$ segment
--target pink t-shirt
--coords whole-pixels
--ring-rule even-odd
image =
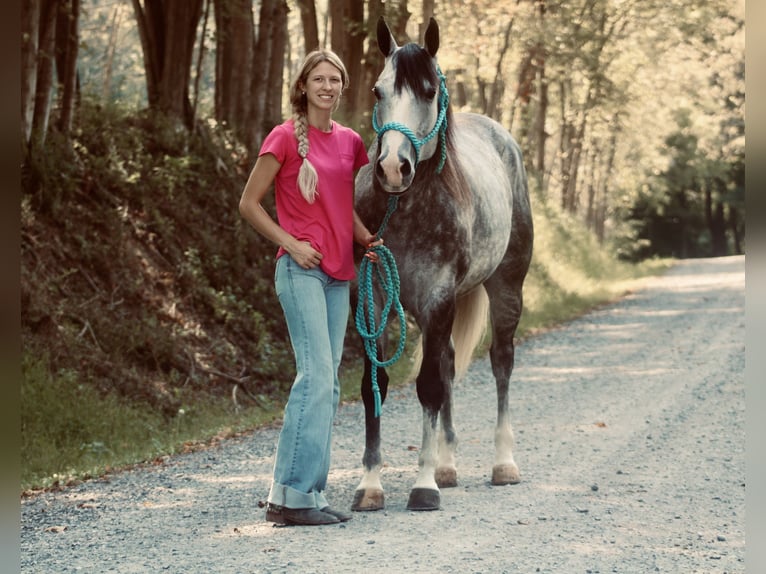
[[[273,128],[264,141],[258,155],[273,154],[281,166],[275,180],[277,217],[280,226],[299,240],[310,242],[313,248],[320,252],[323,256],[320,266],[324,272],[335,279],[344,280],[354,279],[356,273],[353,258],[353,216],[354,172],[369,162],[362,138],[351,129],[332,121],[332,131],[327,133],[309,126],[309,151],[308,158],[318,173],[317,195],[313,204],[309,204],[303,197],[297,185],[297,179],[302,160],[298,154],[293,120],[289,120]],[[276,257],[286,254],[284,249],[280,248]]]

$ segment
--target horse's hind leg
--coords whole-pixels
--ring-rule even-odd
[[[362,396],[365,409],[365,449],[363,457],[363,476],[355,492],[352,507],[353,511],[371,511],[384,509],[384,493],[380,477],[382,462],[380,447],[380,417],[375,417],[374,398],[372,389],[371,370],[372,366],[369,359],[365,358],[365,370],[362,381]],[[387,392],[388,376],[384,369],[378,369],[377,378],[382,400],[384,400]]]
[[[512,281],[509,286],[497,273],[485,284],[490,300],[490,310],[493,336],[490,352],[491,363],[497,389],[497,418],[494,437],[495,445],[495,459],[492,471],[492,484],[499,485],[520,483],[520,473],[513,456],[514,440],[509,411],[509,383],[514,364],[514,336],[520,319],[522,307],[522,280]]]

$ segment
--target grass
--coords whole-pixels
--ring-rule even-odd
[[[276,415],[276,409],[270,405],[236,410],[231,401],[222,398],[212,402],[184,405],[173,418],[167,418],[163,413],[133,404],[112,394],[103,395],[90,385],[79,383],[75,372],[50,373],[44,361],[26,355],[22,361],[23,383],[21,387],[21,491],[61,486],[78,480],[102,475],[113,470],[196,448],[203,442],[215,441],[270,422]]]

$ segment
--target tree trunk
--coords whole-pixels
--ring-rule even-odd
[[[600,197],[597,202],[595,218],[595,228],[596,236],[601,244],[605,239],[605,225],[609,202],[610,181],[614,167],[617,145],[617,131],[613,131],[609,143],[609,148],[607,160],[600,186]],[[613,125],[618,126],[619,122],[618,116],[614,117]]]
[[[101,96],[103,100],[111,100],[111,86],[113,74],[113,66],[119,30],[121,22],[120,13],[120,7],[118,4],[114,9],[112,17],[112,22],[110,28],[109,40],[105,55],[105,62],[106,60]]]
[[[144,0],[143,8],[139,0],[133,0],[133,4],[143,48],[149,107],[171,118],[183,121],[189,129],[192,123],[192,110],[189,98],[189,85],[197,25],[202,15],[202,0]]]
[[[34,109],[31,128],[30,147],[41,149],[44,145],[50,116],[52,96],[52,91],[54,83],[54,64],[56,17],[59,4],[59,0],[42,0],[40,15],[39,36],[37,58],[37,72],[35,92]]]
[[[384,15],[384,6],[382,0],[368,0],[368,17],[366,29],[367,33],[367,50],[363,58],[359,81],[360,88],[356,95],[356,103],[355,108],[358,114],[356,125],[351,125],[358,130],[365,126],[370,126],[371,114],[375,100],[372,90],[375,81],[382,68],[383,59],[377,43],[376,24],[380,16]]]
[[[419,36],[418,41],[422,43],[424,40],[425,32],[429,23],[430,18],[434,16],[435,4],[435,0],[423,0],[422,5],[422,18],[421,22],[419,26]]]
[[[202,14],[202,0],[165,0],[166,18],[164,57],[162,63],[162,74],[160,82],[160,97],[159,102],[160,110],[171,117],[183,119],[189,128],[192,123],[189,93],[194,44],[195,44],[197,27]]]
[[[303,31],[305,52],[308,53],[319,48],[319,42],[318,29],[315,0],[297,0],[297,4],[300,12]]]
[[[247,122],[251,107],[250,103],[252,96],[252,77],[254,62],[254,48],[255,30],[253,21],[251,0],[214,0],[214,12],[216,27],[216,71],[215,94],[215,118],[219,121],[228,123],[239,137],[244,138],[248,130]]]
[[[60,97],[60,113],[57,125],[59,131],[67,137],[70,134],[74,110],[77,82],[77,58],[79,42],[79,33],[78,28],[80,9],[80,0],[65,0],[58,13],[57,18],[56,45],[56,64]]]
[[[407,4],[407,0],[390,0],[384,4],[385,12],[385,16],[390,29],[397,43],[402,45],[410,41],[406,32],[406,27],[411,14],[408,10]]]
[[[502,122],[500,104],[505,89],[505,85],[503,78],[502,66],[504,58],[510,47],[510,39],[515,19],[512,17],[505,30],[503,44],[497,59],[495,70],[495,77],[491,87],[490,93],[485,113],[494,119]]]
[[[21,13],[21,30],[22,34],[21,51],[21,123],[22,141],[25,148],[29,142],[32,128],[36,90],[37,70],[41,6],[41,0],[29,0],[22,2]]]
[[[346,41],[347,31],[345,22],[348,16],[349,4],[351,0],[329,0],[328,10],[330,19],[330,44],[331,48],[340,58],[347,65]]]
[[[164,43],[161,44],[163,14],[161,8],[161,1],[155,0],[145,0],[145,8],[141,5],[140,0],[132,0],[142,47],[147,88],[147,97],[149,108],[153,109],[158,106],[159,96],[159,80],[161,73],[161,57],[160,50]]]
[[[249,93],[251,97],[245,142],[250,159],[255,158],[266,135],[281,119],[281,97],[284,84],[283,73],[285,48],[287,40],[287,5],[285,0],[262,0],[259,16],[258,35],[256,46]]]
[[[539,84],[538,89],[539,93],[539,97],[536,120],[536,169],[541,179],[545,171],[545,151],[547,139],[546,124],[547,112],[549,103],[548,94],[548,84],[545,75],[545,62],[543,58],[539,70]]]
[[[345,51],[346,55],[343,61],[347,68],[349,79],[349,85],[343,99],[351,105],[345,106],[344,113],[351,125],[357,125],[363,111],[352,105],[357,101],[359,92],[363,91],[362,60],[364,49],[365,32],[364,27],[364,3],[356,0],[350,0],[349,9],[345,26],[347,30]]]
[[[199,46],[196,69],[194,79],[194,88],[192,96],[192,119],[196,124],[196,114],[199,101],[199,88],[206,48],[206,36],[210,7],[212,0],[205,0],[204,14]]]
[[[282,120],[282,104],[283,92],[286,49],[288,38],[287,17],[289,10],[286,0],[281,0],[276,3],[271,17],[273,25],[273,45],[267,83],[268,86],[263,124],[264,128],[264,135]]]
[[[722,202],[715,199],[714,192],[725,192],[725,183],[718,178],[714,178],[708,181],[704,191],[705,201],[705,210],[706,220],[711,241],[711,255],[715,257],[727,255],[726,224],[724,213],[724,206]]]

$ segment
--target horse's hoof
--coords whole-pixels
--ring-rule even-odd
[[[456,469],[448,467],[441,467],[436,469],[435,474],[435,481],[440,488],[457,487],[457,476]]]
[[[382,489],[359,489],[355,491],[354,499],[351,507],[352,511],[374,511],[384,509],[384,493]]]
[[[413,488],[410,493],[407,508],[409,510],[423,511],[426,510],[439,510],[440,506],[440,494],[438,490],[436,490],[425,488]]]
[[[501,485],[516,484],[520,482],[520,474],[518,468],[515,464],[503,464],[494,466],[492,470],[492,479],[491,483],[494,485]]]

